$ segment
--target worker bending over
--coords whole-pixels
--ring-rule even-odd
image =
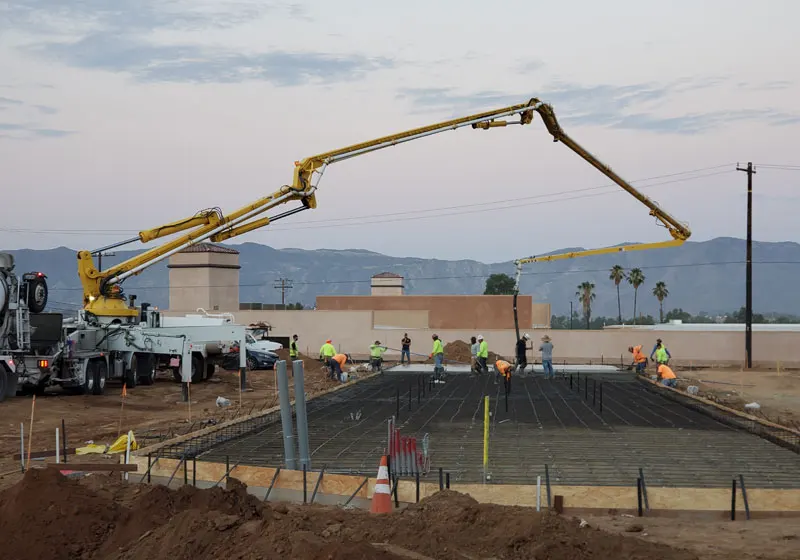
[[[509,363],[503,360],[497,360],[495,364],[496,375],[495,382],[496,384],[502,374],[506,382],[510,381],[513,368],[512,364]]]
[[[478,362],[479,366],[479,371],[488,374],[488,367],[487,363],[488,357],[488,345],[483,336],[479,334],[477,338],[479,345],[479,349],[477,355]]]
[[[633,357],[633,360],[637,373],[644,373],[646,366],[647,362],[647,358],[642,352],[642,345],[638,345],[633,347],[629,347],[628,351],[632,353]]]
[[[382,346],[379,340],[376,340],[375,343],[370,346],[372,371],[376,372],[381,370],[382,362],[382,357],[383,353],[387,351],[387,346]]]
[[[673,388],[677,387],[677,379],[675,374],[671,368],[667,365],[662,363],[657,366],[658,378],[662,385]]]
[[[331,380],[342,381],[343,368],[347,361],[347,357],[345,354],[337,353],[332,357],[330,361],[331,367]]]
[[[328,367],[331,375],[333,371],[333,366],[330,362],[336,353],[335,347],[332,345],[332,341],[329,338],[322,346],[320,349],[320,360],[323,361],[324,365]]]

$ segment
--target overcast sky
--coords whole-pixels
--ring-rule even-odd
[[[790,0],[645,2],[629,0],[583,1],[405,1],[345,0],[298,3],[194,0],[18,0],[0,4],[0,248],[68,247],[92,249],[209,207],[233,210],[290,182],[294,160],[357,142],[454,117],[538,98],[552,103],[565,131],[619,173],[634,183],[694,230],[692,240],[745,235],[745,174],[733,171],[737,162],[800,166],[800,65],[799,2]],[[338,163],[327,170],[318,191],[318,207],[237,239],[280,247],[369,249],[393,255],[502,261],[565,247],[591,247],[668,238],[640,203],[607,180],[562,144],[555,144],[538,118],[531,126],[481,131],[461,129]],[[760,167],[755,178],[755,238],[800,241],[800,171]]]

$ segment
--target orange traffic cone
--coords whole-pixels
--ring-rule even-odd
[[[390,484],[388,470],[387,458],[384,454],[381,459],[373,495],[370,512],[373,513],[391,513],[392,509]]]

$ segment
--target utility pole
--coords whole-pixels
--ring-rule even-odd
[[[746,369],[752,369],[752,180],[753,176],[756,172],[751,161],[747,163],[747,168],[742,168],[737,165],[736,169],[747,173],[747,223],[746,256],[746,291],[745,314],[745,335]]]
[[[112,252],[99,252],[101,253],[97,253],[98,261],[98,270],[102,271],[102,257],[105,256],[116,256],[116,253]]]
[[[274,288],[281,291],[281,304],[285,307],[285,297],[288,290],[292,288],[292,280],[284,278],[280,278],[274,282]]]
[[[570,299],[570,309],[569,326],[570,330],[572,330],[573,312],[573,303]]]

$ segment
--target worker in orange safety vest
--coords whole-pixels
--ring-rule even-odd
[[[647,358],[642,352],[642,345],[636,345],[638,346],[628,348],[628,351],[632,353],[634,362],[636,369],[636,373],[643,373],[645,370],[647,362]]]

